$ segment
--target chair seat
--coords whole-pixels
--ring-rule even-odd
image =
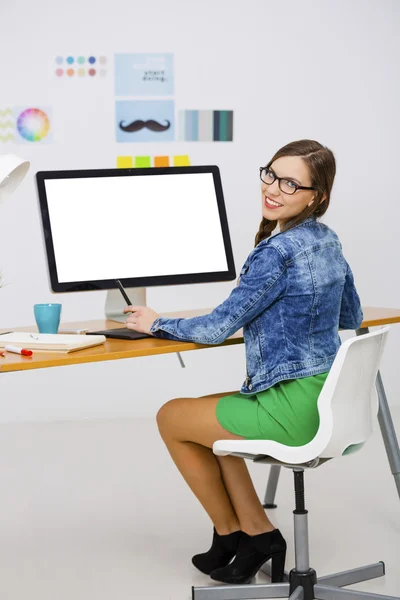
[[[288,468],[293,468],[298,467],[302,469],[306,469],[315,468],[323,464],[330,459],[328,458],[316,458],[310,461],[303,463],[290,464],[278,460],[270,456],[248,454],[240,452],[236,452],[234,453],[230,453],[229,455],[251,460],[254,462],[259,463],[280,466]]]
[[[287,446],[271,440],[219,440],[213,443],[213,453],[220,456],[224,456],[232,454],[240,455],[244,458],[256,459],[259,460],[258,457],[267,457],[278,462],[288,464],[298,465],[309,462],[317,458],[326,445],[317,434],[314,439],[306,445],[293,447]]]

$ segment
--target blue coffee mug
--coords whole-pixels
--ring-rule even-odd
[[[57,334],[59,326],[61,314],[61,309],[62,305],[60,304],[46,303],[48,304],[34,304],[34,314],[38,329],[39,333],[48,333]]]

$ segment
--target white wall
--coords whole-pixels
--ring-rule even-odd
[[[251,249],[261,216],[258,170],[283,143],[302,138],[314,138],[329,146],[336,154],[338,170],[331,206],[323,221],[339,233],[364,305],[400,308],[398,261],[399,190],[398,183],[399,88],[397,67],[400,45],[398,36],[400,3],[387,0],[302,0],[249,0],[245,3],[204,0],[200,5],[177,0],[144,2],[121,0],[114,5],[103,0],[58,2],[18,0],[1,6],[2,35],[0,39],[1,71],[0,109],[10,105],[52,106],[54,143],[46,146],[0,144],[0,152],[14,152],[32,160],[29,176],[9,202],[0,207],[0,266],[8,286],[0,290],[0,327],[33,324],[32,304],[54,300],[63,303],[63,322],[102,317],[105,292],[53,295],[49,289],[34,177],[38,170],[85,168],[115,168],[117,154],[189,154],[193,164],[216,164],[220,165],[236,265],[239,269]],[[243,346],[185,353],[186,371],[173,355],[0,375],[0,417],[1,421],[154,415],[160,404],[177,395],[196,395],[238,389],[244,378]],[[173,52],[175,57],[175,109],[234,109],[234,143],[116,144],[114,137],[114,97],[113,54],[127,52]],[[227,298],[234,282],[148,289],[148,305],[159,311],[213,306]],[[60,80],[53,75],[56,55],[93,54],[109,57],[109,73],[105,79],[80,81]],[[390,404],[400,403],[400,385],[397,375],[397,358],[400,348],[400,325],[392,328],[382,369]],[[149,241],[163,224],[156,221],[149,232]]]

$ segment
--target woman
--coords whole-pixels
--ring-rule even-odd
[[[340,242],[335,232],[317,220],[328,208],[336,169],[334,156],[329,149],[312,140],[301,140],[289,144],[280,149],[265,167],[261,168],[262,221],[255,239],[255,246],[243,266],[237,286],[226,300],[208,315],[186,319],[163,318],[147,307],[126,307],[128,328],[163,338],[210,344],[219,343],[244,326],[247,370],[246,379],[239,393],[225,393],[197,398],[180,398],[169,401],[158,411],[157,420],[161,435],[176,465],[214,524],[212,547],[208,552],[194,556],[192,562],[200,570],[216,580],[233,584],[249,582],[267,559],[272,558],[272,582],[283,581],[286,541],[266,516],[253,486],[244,459],[232,456],[215,456],[212,451],[213,442],[222,439],[267,439],[293,446],[306,444],[314,438],[319,426],[317,399],[340,345],[339,328],[355,329],[360,326],[363,316],[351,269],[343,256]],[[279,231],[271,236],[279,223]]]

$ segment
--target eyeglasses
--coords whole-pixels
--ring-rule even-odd
[[[260,179],[269,186],[276,180],[278,180],[278,184],[281,191],[286,194],[292,195],[300,189],[307,190],[316,190],[316,188],[312,187],[301,186],[292,180],[286,178],[278,177],[270,168],[264,167],[260,167]]]

